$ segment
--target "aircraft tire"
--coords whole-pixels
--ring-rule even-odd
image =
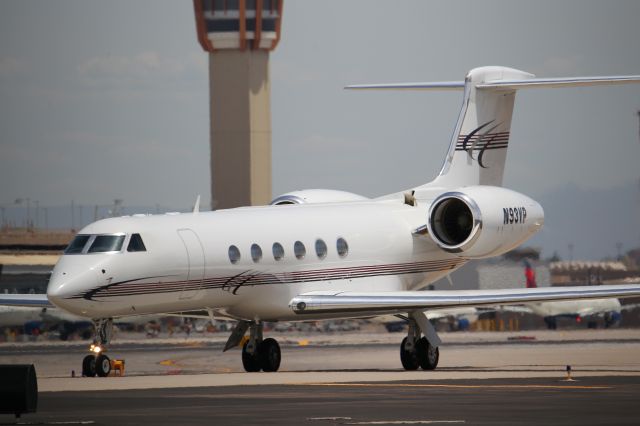
[[[84,357],[82,365],[82,376],[87,377],[95,377],[96,373],[96,369],[95,368],[96,364],[96,360],[94,355],[88,355]]]
[[[549,330],[553,330],[557,329],[557,322],[555,318],[550,316],[544,318],[544,322],[546,323],[547,327]]]
[[[245,342],[243,346],[242,353],[242,360],[243,366],[246,372],[260,372],[260,364],[258,355],[258,351],[253,354],[248,353],[246,349],[249,342]]]
[[[279,345],[275,339],[271,338],[266,338],[268,339],[263,340],[258,347],[258,351],[260,366],[264,372],[274,372],[278,371],[281,361],[281,353]]]
[[[407,338],[406,336],[402,341],[400,349],[400,356],[402,364],[404,369],[408,371],[414,371],[418,369],[419,365],[418,359],[416,351],[409,351],[405,350],[405,345]]]
[[[437,367],[439,359],[439,348],[431,346],[426,338],[427,337],[421,337],[416,344],[416,349],[418,360],[420,367],[424,370],[433,370]]]
[[[107,377],[111,370],[111,363],[109,358],[105,355],[101,354],[96,359],[95,364],[95,368],[96,374],[100,377]]]

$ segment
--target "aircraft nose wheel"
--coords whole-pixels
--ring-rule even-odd
[[[92,354],[84,356],[82,364],[82,376],[87,377],[96,377],[94,376],[104,377],[108,376],[111,370],[111,360],[103,352],[111,339],[112,331],[112,319],[100,319],[94,320],[95,334],[95,339],[93,343],[89,348]]]
[[[100,377],[104,377],[108,376],[111,370],[111,363],[109,358],[105,354],[101,354],[96,357],[95,364],[95,368],[96,374]]]
[[[100,377],[104,377],[108,376],[111,370],[111,362],[108,356],[102,354],[98,355],[88,355],[84,357],[82,365],[82,375],[85,377],[95,377],[96,375]]]
[[[95,377],[96,373],[96,359],[94,355],[88,355],[84,357],[82,365],[82,376],[87,377]]]

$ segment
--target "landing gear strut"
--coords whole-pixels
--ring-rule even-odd
[[[435,331],[422,312],[417,313],[411,313],[408,319],[409,324],[407,337],[403,338],[400,348],[400,356],[402,365],[405,370],[412,371],[422,368],[424,370],[433,370],[437,367],[439,359],[439,351],[438,346],[440,342]],[[425,337],[421,337],[421,331],[425,333]]]
[[[281,353],[279,345],[275,339],[271,338],[263,339],[263,323],[251,321],[240,321],[232,333],[225,347],[225,350],[238,345],[247,329],[250,331],[249,338],[244,344],[242,348],[242,361],[245,371],[250,372],[257,372],[261,371],[268,372],[274,372],[278,371],[281,361]]]
[[[98,319],[93,321],[95,330],[95,338],[93,343],[90,347],[91,354],[84,357],[82,365],[82,375],[88,377],[96,377],[94,376],[107,377],[111,370],[111,363],[109,358],[103,353],[111,339],[113,327],[112,319],[108,319]]]

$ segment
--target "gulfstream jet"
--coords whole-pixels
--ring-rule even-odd
[[[320,190],[298,191],[275,198],[271,205],[205,212],[194,211],[186,214],[144,215],[106,219],[88,225],[74,238],[53,270],[46,296],[0,296],[0,302],[23,306],[52,304],[71,313],[89,318],[95,323],[96,335],[92,353],[83,360],[83,374],[106,376],[111,366],[103,348],[110,342],[113,318],[136,315],[167,314],[228,318],[238,320],[224,350],[243,344],[242,360],[245,371],[278,371],[282,355],[276,339],[263,337],[263,322],[319,320],[397,314],[408,320],[408,332],[400,344],[400,361],[405,370],[435,369],[438,364],[440,339],[424,313],[441,309],[559,300],[639,296],[640,285],[459,291],[419,291],[431,283],[446,276],[470,260],[501,255],[527,240],[544,226],[543,208],[530,197],[502,187],[515,95],[519,89],[633,83],[640,83],[640,76],[577,78],[536,78],[532,74],[504,67],[484,67],[471,70],[463,81],[457,82],[351,86],[355,89],[461,90],[463,104],[441,171],[433,182],[374,199],[338,191]]]

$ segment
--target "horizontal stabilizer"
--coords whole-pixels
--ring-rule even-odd
[[[481,306],[549,301],[640,296],[640,285],[609,285],[601,286],[554,287],[526,289],[470,290],[428,291],[380,292],[363,293],[359,292],[311,292],[294,297],[290,302],[289,306],[297,314],[350,313],[372,313],[379,314],[409,312],[415,310],[423,310],[470,306]]]
[[[546,78],[536,78],[520,80],[502,80],[488,81],[484,83],[477,84],[475,88],[482,89],[503,89],[512,90],[530,88],[546,88],[569,87],[622,84],[633,83],[640,83],[640,75],[633,75],[631,76],[613,76],[591,77]]]
[[[629,76],[608,76],[586,77],[546,78],[514,79],[503,79],[483,82],[473,85],[478,89],[490,89],[513,90],[532,88],[546,88],[573,87],[605,85],[610,85],[634,83],[640,83],[640,75],[631,75]],[[465,86],[465,81],[446,81],[444,82],[426,82],[375,84],[349,85],[344,89],[355,90],[432,90],[436,91],[449,90],[462,90]]]
[[[46,294],[0,294],[0,306],[30,307],[38,308],[42,308],[55,307],[48,299]]]
[[[362,90],[360,89],[387,90],[463,90],[465,86],[465,81],[451,81],[449,82],[431,82],[401,83],[379,84],[350,85],[345,87],[345,89],[351,89]]]

